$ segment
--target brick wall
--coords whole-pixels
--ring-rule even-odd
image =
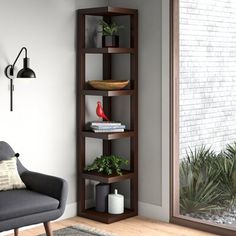
[[[214,150],[218,151],[228,143],[236,142],[236,0],[180,0],[180,157],[184,157],[186,150],[190,147],[192,148],[203,145],[211,146]]]

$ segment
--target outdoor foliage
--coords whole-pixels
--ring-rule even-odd
[[[221,161],[220,165],[221,171],[220,179],[221,183],[221,188],[223,192],[224,199],[227,201],[230,206],[235,206],[236,204],[236,143],[232,144],[234,145],[227,145],[226,149],[221,155],[220,161]]]
[[[232,145],[227,145],[226,149],[217,154],[209,148],[202,146],[201,148],[193,150],[190,149],[185,158],[180,163],[180,210],[182,214],[191,213],[203,213],[217,211],[221,210],[223,208],[230,208],[236,205],[236,142]]]

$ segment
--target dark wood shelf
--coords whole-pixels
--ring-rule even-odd
[[[110,175],[102,174],[104,173],[99,173],[91,171],[92,172],[86,171],[84,171],[81,176],[83,177],[81,178],[95,180],[104,183],[108,183],[108,184],[112,183],[119,182],[123,181],[127,179],[131,179],[134,178],[134,173],[130,171],[124,170],[122,170],[123,175],[122,176],[114,174]]]
[[[79,14],[87,15],[102,16],[113,16],[126,15],[130,15],[137,14],[137,10],[135,9],[120,8],[116,7],[107,6],[107,7],[92,8],[86,9],[80,9],[78,10]]]
[[[82,134],[83,137],[87,137],[100,139],[107,140],[111,140],[123,138],[132,137],[134,136],[135,132],[133,131],[126,130],[125,132],[121,132],[107,133],[95,133],[92,131],[83,131]]]
[[[80,216],[82,216],[90,219],[99,221],[107,224],[122,220],[130,217],[138,215],[137,214],[137,213],[129,209],[125,209],[123,214],[110,214],[106,212],[98,212],[94,209],[96,208],[89,208],[91,209],[87,209],[80,213]]]
[[[111,54],[126,54],[133,53],[135,52],[134,48],[83,48],[82,51],[82,53],[97,54],[102,54],[106,53]]]
[[[110,97],[115,96],[132,95],[134,94],[134,90],[114,90],[110,91],[112,90],[107,91],[103,90],[85,89],[87,90],[82,90],[81,93],[83,95],[101,96],[105,96]]]
[[[78,182],[77,187],[78,203],[78,215],[84,217],[94,220],[106,223],[110,223],[134,216],[138,215],[138,75],[138,10],[136,9],[109,7],[104,7],[84,9],[77,10],[77,41],[76,66],[77,76],[76,80],[77,92],[76,114],[77,124],[77,177]],[[86,179],[88,179],[110,184],[126,180],[130,180],[128,195],[132,210],[128,209],[122,214],[116,215],[100,212],[96,212],[95,208],[86,209],[86,202],[87,198],[86,193]],[[85,171],[86,155],[86,144],[92,141],[88,138],[102,139],[102,155],[113,155],[116,151],[116,143],[112,140],[126,138],[129,143],[130,161],[130,171],[124,171],[122,176],[113,175],[109,176],[102,174],[94,173]],[[129,106],[129,126],[133,130],[125,130],[125,132],[101,133],[95,133],[86,127],[86,105],[92,105],[86,103],[87,95],[101,96],[103,109],[105,114],[112,119],[115,119],[115,113],[112,112],[118,105],[113,97],[127,95],[129,100],[128,108]],[[86,19],[88,15],[99,16],[107,22],[112,22],[116,16],[120,16],[126,20],[129,28],[127,38],[128,43],[125,47],[113,48],[99,48],[87,47],[86,43],[92,35],[87,34],[87,30]],[[121,90],[112,90],[107,91],[101,90],[96,90],[87,83],[87,71],[94,68],[87,66],[88,61],[85,57],[89,54],[100,55],[98,60],[102,59],[102,79],[107,80],[114,79],[118,76],[115,69],[120,70],[124,69],[114,59],[114,55],[121,54],[126,54],[130,57],[129,70],[129,85]]]

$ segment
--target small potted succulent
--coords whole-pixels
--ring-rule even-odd
[[[92,164],[87,166],[85,169],[85,170],[90,171],[95,171],[101,173],[105,173],[103,174],[109,175],[113,174],[122,175],[122,168],[121,170],[122,165],[126,165],[128,164],[128,160],[125,159],[114,155],[109,155],[107,156],[103,155],[100,157],[96,157],[96,158]]]
[[[125,27],[121,25],[118,25],[114,22],[109,23],[105,22],[107,21],[101,20],[100,19],[99,24],[102,28],[103,29],[99,32],[102,32],[102,47],[119,47],[119,35],[117,35],[117,34],[120,28],[121,29]]]

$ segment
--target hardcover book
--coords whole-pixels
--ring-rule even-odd
[[[117,126],[122,124],[120,122],[110,121],[93,121],[89,122],[90,126]]]
[[[107,125],[103,126],[97,125],[92,125],[91,128],[94,129],[100,129],[98,130],[102,129],[106,129],[108,130],[115,129],[124,129],[127,127],[124,125]]]
[[[124,129],[111,129],[113,130],[107,129],[94,129],[93,131],[96,133],[107,133],[120,132],[124,132]]]

